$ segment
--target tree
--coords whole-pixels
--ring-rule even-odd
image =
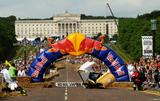
[[[118,35],[116,34],[114,34],[111,40],[117,40],[118,39]]]
[[[98,36],[94,36],[95,41],[96,40],[99,40],[99,36],[103,35],[102,34],[100,31],[97,35]]]
[[[107,34],[104,39],[104,43],[108,43],[109,41],[109,36]]]
[[[139,59],[142,55],[142,49],[141,40],[141,36],[148,35],[152,35],[151,32],[150,25],[151,27],[150,22],[150,20],[148,20],[145,18],[141,19],[133,18],[124,18],[119,20],[119,35],[118,40],[117,42],[119,46],[124,49],[126,53],[127,53],[135,60]],[[160,54],[160,33],[159,35],[160,31],[160,24],[159,26],[160,19],[157,18],[157,29],[155,38],[156,38],[155,52],[159,54]]]
[[[10,58],[10,53],[13,53],[11,52],[13,49],[13,43],[16,42],[15,35],[16,37],[15,32],[15,28],[14,23],[16,19],[16,17],[14,16],[10,16],[5,18],[4,17],[0,17],[0,61],[2,61],[6,59]],[[12,56],[14,55],[12,54],[11,54]]]

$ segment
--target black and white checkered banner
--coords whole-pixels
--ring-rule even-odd
[[[56,82],[55,85],[57,87],[83,87],[83,85],[84,87],[83,82]]]
[[[153,37],[151,36],[142,36],[142,54],[144,58],[151,58],[153,55]]]

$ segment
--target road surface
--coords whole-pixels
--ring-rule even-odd
[[[143,92],[135,91],[123,88],[117,88],[99,89],[86,89],[82,87],[54,87],[52,88],[36,88],[28,89],[28,96],[20,96],[12,97],[0,98],[0,101],[160,101],[160,96],[153,95],[144,93]],[[62,69],[58,72],[60,72],[60,76],[55,79],[56,82],[82,82],[77,72],[73,69],[71,64],[67,64],[65,69]]]

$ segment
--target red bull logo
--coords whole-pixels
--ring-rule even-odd
[[[99,41],[93,40],[89,38],[85,38],[87,37],[83,34],[78,33],[74,33],[72,34],[71,34],[65,39],[58,42],[59,43],[52,44],[52,48],[47,51],[51,52],[55,52],[59,51],[63,54],[65,54],[70,53],[68,54],[76,56],[81,55],[85,53],[92,53],[94,49],[97,50],[107,50],[107,48],[101,45],[101,43]]]

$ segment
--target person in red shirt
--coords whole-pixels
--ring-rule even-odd
[[[52,46],[53,43],[54,45],[55,41],[53,38],[48,38],[47,41],[48,41],[48,45],[49,47]]]
[[[160,60],[157,64],[158,69],[160,70]]]
[[[135,67],[135,70],[133,74],[132,73],[132,78],[133,86],[134,90],[138,89],[139,90],[143,87],[141,87],[143,82],[144,81],[140,80],[140,73]]]
[[[104,42],[104,40],[107,34],[105,34],[100,36],[99,37],[100,43],[103,44]]]

